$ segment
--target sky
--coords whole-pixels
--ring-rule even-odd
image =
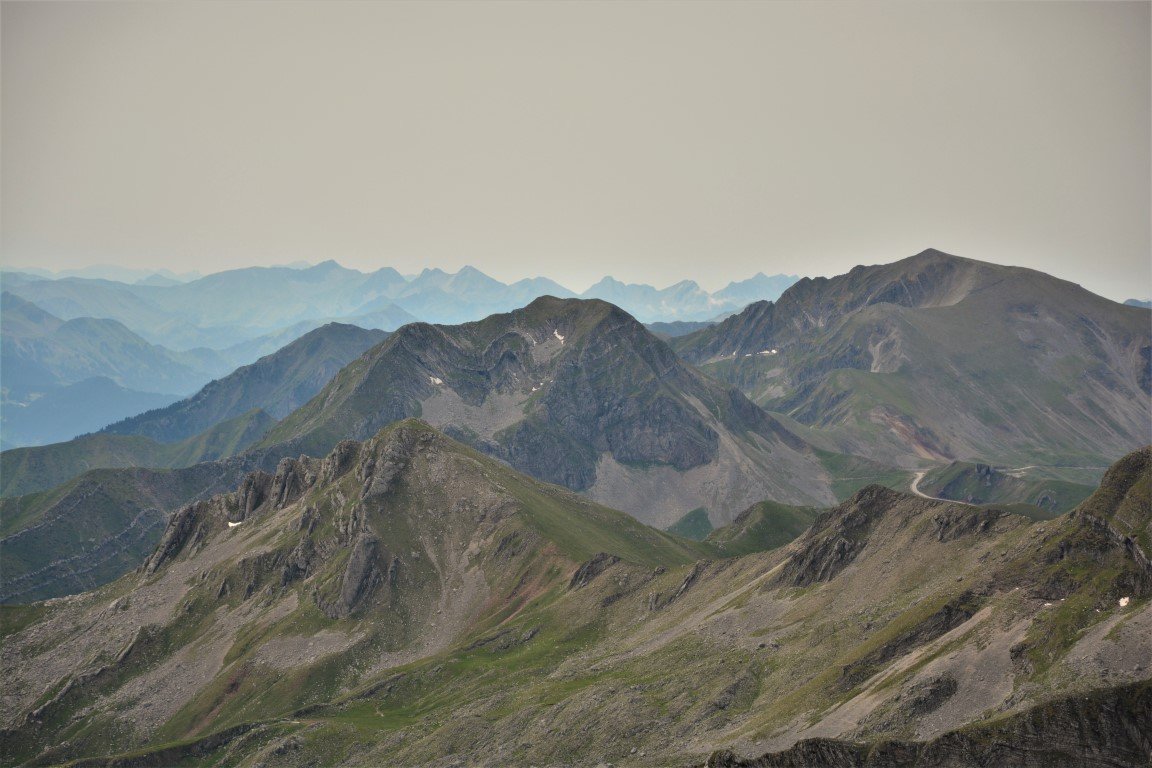
[[[758,2],[484,3],[325,2],[91,3],[5,1],[0,9],[0,261],[6,267],[74,268],[99,263],[185,272],[328,259],[363,270],[392,266],[406,273],[471,265],[505,281],[543,274],[579,291],[604,275],[662,286],[690,277],[711,290],[758,272],[830,276],[860,265],[893,261],[931,247],[971,258],[1042,269],[1115,299],[1152,296],[1152,20],[1149,2],[821,3]]]

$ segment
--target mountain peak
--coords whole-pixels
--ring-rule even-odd
[[[704,506],[720,522],[776,491],[784,500],[803,503],[830,496],[820,484],[794,486],[782,476],[750,470],[761,457],[761,445],[772,445],[773,461],[808,465],[812,460],[784,441],[769,417],[733,390],[719,386],[680,361],[670,349],[627,312],[604,300],[542,297],[517,310],[459,326],[410,324],[339,374],[323,391],[276,427],[262,446],[281,455],[325,452],[342,437],[364,439],[387,423],[415,415],[538,479],[566,486],[658,524],[669,524],[688,510]],[[712,487],[686,474],[703,466],[747,478],[734,489]],[[750,432],[761,436],[767,443],[733,443]]]
[[[916,254],[913,258],[935,258],[958,259],[962,258],[935,248],[929,247]]]

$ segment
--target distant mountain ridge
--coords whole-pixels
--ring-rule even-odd
[[[387,332],[338,323],[329,323],[302,336],[279,350],[206,385],[191,397],[161,409],[147,412],[107,426],[101,431],[108,434],[143,435],[161,442],[176,442],[192,436],[223,421],[257,408],[266,412],[274,419],[283,418],[312,398],[335,374],[352,360],[387,337]]]
[[[69,440],[77,435],[96,431],[111,423],[143,411],[166,406],[177,400],[178,395],[142,392],[128,389],[105,377],[92,377],[81,381],[49,390],[27,403],[6,402],[2,404],[2,424],[4,449],[21,445],[44,445]]]
[[[507,285],[468,265],[454,274],[430,267],[409,280],[389,266],[366,274],[329,261],[305,268],[259,267],[230,270],[183,282],[166,279],[123,283],[105,279],[67,277],[56,279],[10,271],[2,273],[5,289],[66,319],[83,315],[118,320],[152,342],[178,349],[205,346],[220,350],[305,321],[340,321],[358,324],[356,317],[370,312],[391,318],[394,323],[381,328],[388,331],[412,320],[441,323],[461,323],[517,308],[545,294],[568,299],[578,295],[546,277],[526,278]],[[608,276],[581,295],[586,298],[603,298],[619,305],[645,321],[705,320],[740,309],[751,297],[771,299],[796,278],[780,275],[769,278],[761,274],[710,295],[688,280],[661,290],[645,285],[625,285]]]
[[[107,378],[126,388],[155,393],[184,393],[204,383],[217,363],[195,353],[180,353],[148,342],[116,320],[82,317],[64,320],[8,291],[0,295],[0,352],[3,356],[3,384],[7,399],[19,399],[25,395],[97,377]]]
[[[1103,466],[1147,439],[1150,429],[1148,399],[1152,391],[1152,329],[1145,311],[1101,298],[1076,285],[1033,270],[990,264],[930,250],[891,264],[858,267],[836,278],[801,279],[775,302],[758,302],[716,325],[670,341],[680,355],[741,390],[760,405],[796,420],[801,432],[825,447],[912,466],[924,459],[943,461],[973,458],[1011,465],[1051,464]]]
[[[0,496],[13,496],[48,490],[90,469],[135,466],[154,468],[179,467],[235,455],[261,438],[277,421],[310,399],[349,362],[386,337],[386,332],[333,323],[311,332],[271,354],[220,379],[211,382],[189,398],[138,414],[103,427],[99,435],[89,435],[32,449],[0,452]]]

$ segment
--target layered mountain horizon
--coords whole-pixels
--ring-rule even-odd
[[[340,321],[362,325],[355,320],[390,312],[379,319],[402,322],[381,330],[391,330],[410,320],[453,324],[478,319],[494,312],[511,310],[541,296],[599,298],[615,303],[644,322],[711,321],[761,299],[772,300],[800,277],[781,274],[767,276],[762,272],[709,294],[693,280],[684,280],[662,289],[645,284],[628,284],[606,276],[583,292],[575,292],[546,277],[525,278],[511,283],[502,282],[469,265],[451,273],[432,266],[415,275],[404,276],[389,266],[365,273],[329,260],[317,264],[231,269],[181,281],[157,272],[158,280],[116,279],[137,274],[120,270],[70,271],[58,275],[41,270],[5,269],[0,275],[7,291],[65,319],[88,317],[115,319],[153,342],[179,350],[202,345],[220,350],[221,339],[243,342],[305,320],[315,322]],[[195,327],[176,327],[169,321],[175,314]]]
[[[387,267],[366,274],[330,260],[319,264],[237,269],[183,279],[166,272],[148,276],[113,268],[96,268],[57,275],[43,271],[1,271],[5,376],[3,402],[12,414],[48,394],[68,408],[82,399],[78,392],[67,389],[91,377],[109,378],[125,392],[101,394],[89,384],[85,400],[95,407],[84,429],[23,427],[37,416],[35,408],[9,424],[4,447],[44,444],[79,435],[160,403],[161,395],[175,401],[240,366],[249,364],[327,323],[338,322],[372,330],[391,331],[411,322],[461,323],[523,306],[540,296],[577,297],[576,293],[543,276],[504,284],[469,266],[453,274],[432,267],[408,278]],[[798,277],[760,274],[709,295],[689,280],[661,290],[645,285],[627,285],[607,278],[583,293],[584,297],[608,298],[648,323],[711,322],[757,299],[774,298]]]
[[[356,273],[336,265],[108,284],[76,294],[83,281],[15,281],[53,308],[4,288],[4,435],[11,430],[9,390],[65,422],[79,422],[66,398],[113,392],[130,410],[75,438],[0,451],[0,656],[7,685],[0,702],[2,764],[534,765],[887,766],[994,764],[1128,766],[1152,759],[1152,645],[1152,314],[1043,273],[926,250],[909,258],[782,286],[763,275],[723,290],[738,311],[719,321],[646,322],[646,314],[717,301],[686,281],[663,291],[604,280],[579,297],[544,279],[505,285],[476,270]],[[101,303],[193,334],[288,321],[304,302],[316,317],[242,343],[245,355],[278,346],[183,393],[147,403],[128,385],[194,379],[225,363],[209,350],[177,353],[114,319],[66,320],[67,311],[96,311]],[[186,313],[203,290],[215,296],[219,325],[197,326]],[[457,322],[415,320],[413,296],[444,313],[490,312]],[[387,330],[332,320],[346,315],[408,318]],[[140,298],[163,289],[165,306]],[[780,286],[773,299],[744,300]]]

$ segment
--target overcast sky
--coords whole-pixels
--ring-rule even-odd
[[[199,271],[327,258],[364,270],[389,265],[406,272],[471,264],[505,281],[542,273],[579,290],[604,274],[661,285],[692,277],[711,289],[760,271],[832,276],[860,263],[885,263],[933,247],[972,258],[1043,269],[1116,299],[1152,295],[1150,9],[1149,2],[901,3],[245,3],[2,3],[2,256],[5,266],[75,267],[98,263]]]

